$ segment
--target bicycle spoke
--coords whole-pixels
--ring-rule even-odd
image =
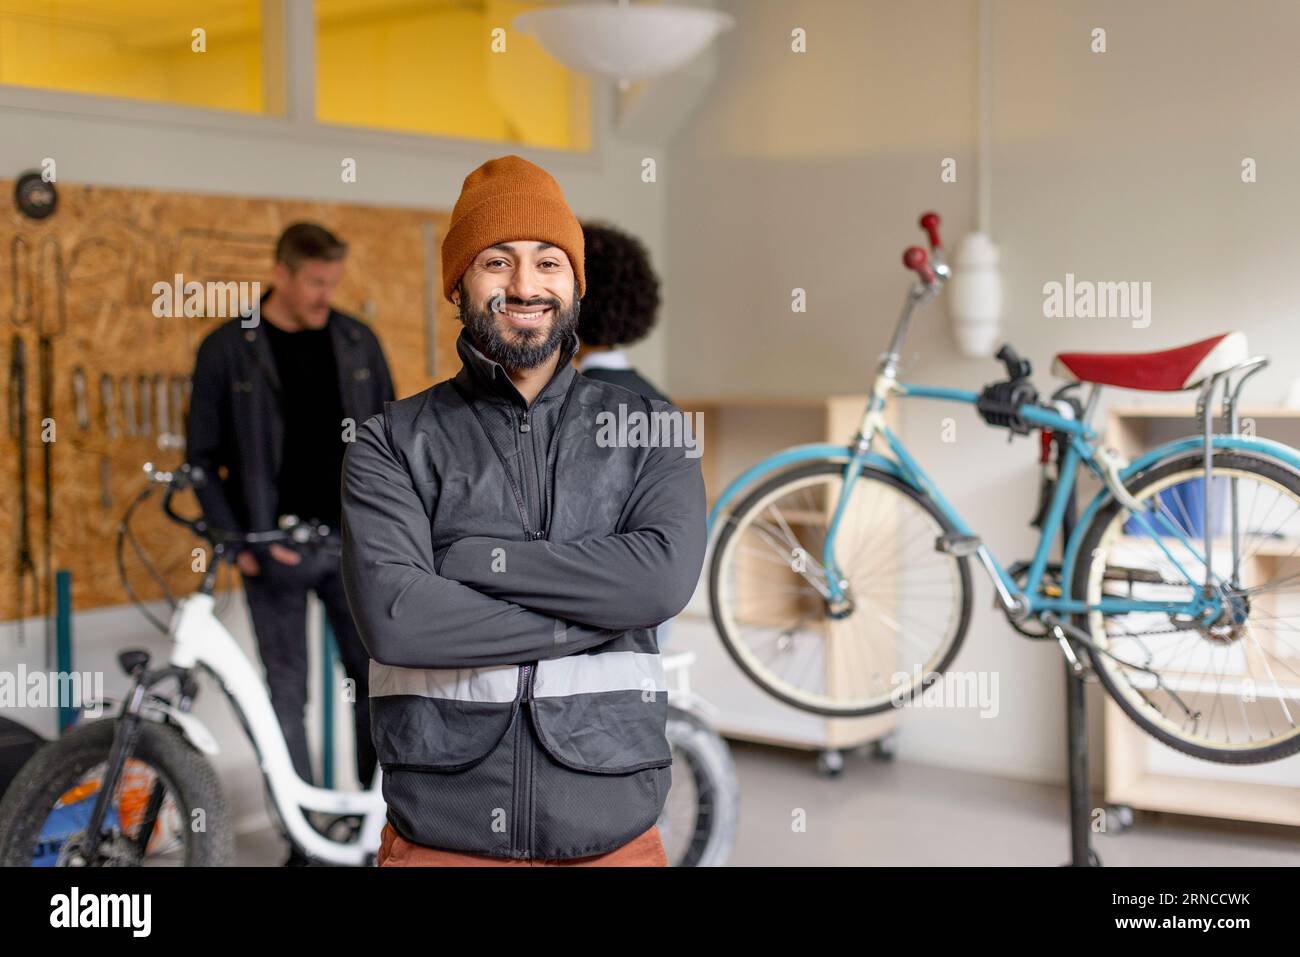
[[[889,706],[894,674],[922,669],[926,674],[942,662],[961,624],[962,579],[957,575],[957,559],[933,548],[944,528],[909,497],[874,479],[855,481],[835,543],[836,571],[846,583],[845,618],[831,618],[827,602],[830,570],[822,563],[829,527],[843,485],[841,473],[810,477],[772,494],[735,522],[732,539],[725,547],[724,562],[751,562],[750,573],[730,565],[718,583],[718,600],[730,642],[765,683],[798,700],[849,710]],[[797,548],[804,552],[804,564],[794,562]]]
[[[1195,745],[1200,756],[1269,747],[1300,738],[1299,714],[1291,702],[1300,700],[1300,615],[1294,612],[1290,592],[1300,591],[1300,570],[1284,569],[1285,563],[1300,560],[1300,537],[1295,526],[1300,515],[1300,490],[1286,472],[1277,478],[1248,462],[1236,467],[1216,467],[1215,471],[1236,493],[1224,513],[1223,499],[1229,492],[1217,482],[1201,482],[1202,493],[1209,501],[1214,567],[1208,569],[1215,604],[1200,616],[1143,610],[1088,615],[1108,654],[1095,656],[1095,665],[1113,685],[1114,692],[1134,702],[1144,722],[1163,729],[1181,745]],[[1206,538],[1205,516],[1182,492],[1167,492],[1199,476],[1195,465],[1183,473],[1167,472],[1168,479],[1148,483],[1135,493],[1146,513],[1168,523],[1159,536],[1126,527],[1133,513],[1121,508],[1113,511],[1089,572],[1091,595],[1154,602],[1189,603],[1203,592],[1207,566],[1195,543]],[[1185,578],[1161,545],[1178,542],[1196,558]]]

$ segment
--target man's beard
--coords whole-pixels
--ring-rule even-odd
[[[484,355],[511,371],[531,369],[540,365],[552,356],[560,344],[568,341],[577,329],[580,305],[578,285],[575,279],[573,296],[567,310],[556,298],[536,298],[527,303],[517,298],[505,298],[504,307],[545,305],[550,307],[552,318],[548,328],[522,330],[511,329],[505,334],[499,329],[497,315],[472,303],[462,284],[460,317],[475,344]]]

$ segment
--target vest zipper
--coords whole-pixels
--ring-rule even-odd
[[[515,436],[525,497],[527,520],[525,532],[528,539],[537,540],[545,537],[540,511],[542,491],[537,474],[536,435],[529,420],[531,410],[526,407],[520,412]],[[533,793],[532,759],[531,742],[524,744],[523,726],[529,719],[530,711],[528,705],[536,663],[525,663],[520,668],[520,702],[521,762],[519,814],[521,848],[526,859],[533,856],[531,825]],[[529,437],[521,440],[521,434]]]
[[[516,753],[515,796],[515,826],[514,843],[525,859],[532,858],[531,837],[531,763],[528,750],[525,746],[524,724],[529,719],[527,706],[534,666],[530,663],[521,665],[519,679],[519,703],[518,724],[515,736]]]
[[[520,467],[527,520],[524,531],[530,540],[538,540],[545,537],[545,518],[542,512],[545,479],[538,474],[538,462],[536,436],[529,421],[530,409],[525,408],[518,418],[515,439],[516,450],[520,457]],[[520,440],[520,434],[529,434],[528,440]],[[523,447],[527,442],[527,450]]]

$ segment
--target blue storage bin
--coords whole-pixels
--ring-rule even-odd
[[[1195,478],[1176,484],[1157,493],[1162,504],[1180,527],[1184,528],[1191,538],[1204,537],[1205,482],[1204,478]],[[1211,517],[1212,535],[1225,534],[1230,496],[1229,477],[1217,477],[1212,479]],[[1131,517],[1125,521],[1124,530],[1126,534],[1145,537],[1147,533],[1135,519]],[[1164,530],[1149,517],[1157,531]]]

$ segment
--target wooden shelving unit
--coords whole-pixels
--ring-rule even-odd
[[[1235,820],[1300,826],[1300,755],[1263,765],[1234,766],[1201,760],[1177,752],[1144,733],[1107,696],[1104,707],[1105,751],[1105,797],[1108,804],[1158,811]],[[1122,406],[1109,409],[1106,431],[1107,441],[1123,454],[1131,458],[1163,442],[1200,432],[1191,404],[1179,406]],[[1300,410],[1272,408],[1244,408],[1240,420],[1259,435],[1300,447]],[[1300,538],[1290,536],[1263,544],[1252,560],[1277,565],[1285,563],[1288,574],[1300,572]],[[1225,423],[1219,420],[1215,429],[1226,431]]]

